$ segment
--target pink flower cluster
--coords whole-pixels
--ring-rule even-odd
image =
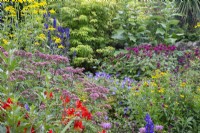
[[[106,94],[110,93],[108,92],[110,91],[106,88],[101,86],[97,86],[96,84],[90,83],[85,82],[84,85],[85,83],[86,88],[83,90],[89,93],[91,95],[89,95],[91,99],[95,100],[99,98],[102,99],[106,100],[107,98]]]
[[[58,55],[51,55],[42,53],[37,51],[35,54],[35,57],[37,57],[44,60],[52,62],[53,61],[56,63],[69,63],[69,59],[66,57]]]

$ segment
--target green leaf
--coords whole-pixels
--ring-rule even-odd
[[[74,119],[72,119],[65,127],[61,132],[61,133],[65,133],[68,128],[69,130],[70,125],[73,123]]]
[[[136,38],[133,36],[129,36],[129,38],[131,41],[136,42]]]
[[[164,35],[165,31],[164,29],[160,28],[158,28],[156,32],[156,34],[159,34]]]
[[[160,23],[163,28],[166,29],[167,25],[164,23]]]
[[[179,22],[179,20],[170,20],[168,23],[168,25],[177,25]]]
[[[112,37],[113,39],[124,40],[124,36],[123,33],[124,35],[124,30],[123,29],[119,29],[119,31],[118,29],[114,35],[112,35]]]

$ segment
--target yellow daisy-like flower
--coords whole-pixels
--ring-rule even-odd
[[[180,85],[181,87],[185,87],[186,86],[186,82],[181,82]]]
[[[9,34],[9,37],[13,38],[15,35],[13,34]]]
[[[186,97],[184,95],[180,95],[181,99],[182,98]]]
[[[152,90],[151,89],[151,93],[154,93],[156,91]]]
[[[40,8],[39,13],[44,14],[46,13],[46,10],[41,10]]]
[[[46,6],[48,4],[44,1],[39,3],[38,2],[39,6]]]
[[[39,38],[43,40],[47,39],[46,38],[45,33],[44,35],[43,33],[39,35]]]
[[[55,38],[54,39],[56,44],[61,43],[61,39],[57,37]]]
[[[64,46],[63,45],[59,45],[58,48],[60,49],[64,49]]]
[[[200,23],[199,21],[195,27],[196,28],[200,28]]]
[[[3,43],[7,45],[8,44],[8,40],[4,39],[3,40],[2,39]]]
[[[157,84],[154,82],[152,82],[151,85],[155,87],[157,87]]]
[[[49,27],[48,30],[53,31],[56,29],[52,27]]]
[[[35,42],[35,45],[39,46],[40,45],[39,42]]]
[[[157,91],[160,93],[164,93],[164,88],[162,88]]]
[[[150,85],[145,81],[143,84],[143,86],[148,87]]]
[[[51,9],[50,11],[49,9],[49,13],[54,14],[56,13],[55,10]]]
[[[33,10],[33,14],[38,14],[38,10]]]

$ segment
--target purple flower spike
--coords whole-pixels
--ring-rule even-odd
[[[54,17],[53,22],[53,28],[56,28],[56,19]]]
[[[145,130],[146,128],[146,133],[154,133],[154,125],[152,120],[151,119],[149,114],[147,114],[145,118],[146,123]]]
[[[45,29],[48,29],[48,24],[45,23],[44,25]]]
[[[65,29],[66,37],[69,38],[70,36],[70,29],[68,28]]]

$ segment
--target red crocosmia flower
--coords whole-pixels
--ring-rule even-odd
[[[9,99],[8,97],[7,102],[7,103],[12,104],[13,103],[10,97]]]
[[[47,133],[53,133],[53,130],[49,130],[49,132]]]
[[[2,108],[6,109],[5,110],[10,108],[10,104],[9,104],[6,102],[5,104],[4,102]]]
[[[73,108],[68,108],[66,111],[67,115],[69,116],[74,115],[75,111],[75,109]]]
[[[31,129],[31,133],[36,133],[35,129],[34,128],[33,126]]]
[[[77,108],[81,108],[83,106],[81,102],[82,101],[77,100],[79,101],[76,101],[76,106]]]
[[[49,98],[53,98],[53,92],[50,92],[49,97]]]
[[[64,101],[64,103],[69,103],[70,101],[70,99],[67,95]]]
[[[85,106],[83,106],[80,108],[82,112],[82,117],[86,118],[87,120],[91,120],[92,116],[91,114]]]
[[[8,126],[6,126],[6,133],[10,133],[10,127]]]
[[[84,127],[82,123],[82,121],[76,120],[75,119],[74,125],[74,129],[79,130],[85,129],[84,128]]]
[[[10,104],[13,104],[12,100],[10,99],[12,98],[8,98],[6,102],[2,104],[4,105],[1,107],[5,109],[5,110],[10,108]]]

